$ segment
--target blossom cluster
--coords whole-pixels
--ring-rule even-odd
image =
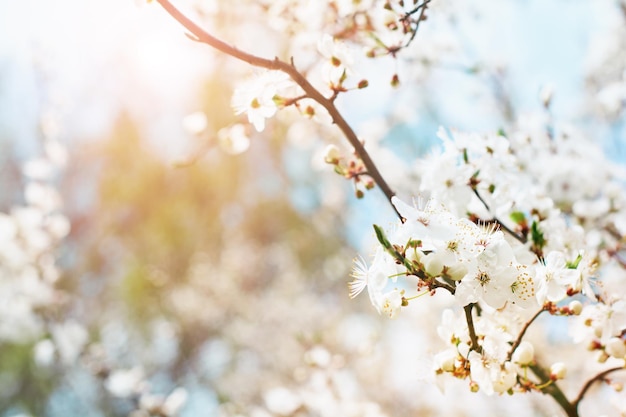
[[[27,179],[24,194],[25,204],[13,206],[8,213],[0,213],[0,292],[2,300],[0,304],[0,342],[23,343],[35,341],[43,334],[47,332],[47,320],[42,312],[60,305],[63,301],[63,296],[54,286],[60,275],[53,248],[69,233],[69,221],[60,211],[62,199],[52,183],[55,173],[65,164],[66,158],[65,150],[56,140],[48,140],[45,144],[45,155],[28,161],[23,165],[23,172]],[[57,339],[62,338],[63,329],[59,328],[52,333]]]
[[[457,132],[450,134],[442,129],[439,134],[444,149],[420,162],[421,191],[430,198],[410,205],[395,196],[391,200],[403,220],[389,233],[375,225],[379,243],[370,267],[360,258],[355,261],[349,295],[353,298],[366,288],[374,308],[393,319],[404,307],[423,295],[453,294],[454,301],[444,313],[438,332],[447,346],[433,356],[435,373],[469,380],[471,389],[491,393],[537,390],[565,376],[563,364],[554,364],[548,382],[527,378],[527,368],[535,365],[532,343],[522,339],[526,330],[539,313],[576,317],[571,324],[575,343],[583,342],[597,353],[597,360],[603,362],[610,358],[624,365],[626,350],[626,297],[619,274],[624,274],[623,221],[626,210],[622,189],[623,172],[603,158],[595,146],[568,130],[554,137],[542,131],[531,134],[516,131],[510,139],[502,135],[470,135]],[[585,177],[593,167],[600,167],[593,177]],[[397,282],[400,277],[408,279],[406,284]]]

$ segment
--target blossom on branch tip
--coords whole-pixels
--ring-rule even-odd
[[[334,39],[331,35],[325,34],[318,42],[318,50],[322,56],[326,59],[322,67],[322,72],[325,82],[329,83],[331,87],[340,87],[347,76],[353,74],[352,66],[353,64],[353,59],[347,46],[343,43]]]
[[[550,368],[550,377],[553,381],[554,380],[564,379],[567,373],[567,369],[565,364],[562,362],[555,362]]]
[[[232,105],[236,114],[246,114],[249,122],[253,124],[258,133],[265,129],[265,120],[274,116],[278,109],[277,101],[276,99],[280,91],[293,86],[293,82],[289,78],[287,74],[279,71],[266,71],[249,80],[236,88],[235,92],[232,99]]]

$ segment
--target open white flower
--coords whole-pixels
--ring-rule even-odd
[[[318,50],[326,59],[322,68],[323,79],[332,86],[337,86],[341,85],[345,77],[353,73],[352,67],[353,59],[350,52],[345,44],[334,39],[331,35],[326,34],[318,41]]]
[[[385,314],[390,318],[394,318],[398,315],[402,305],[402,294],[397,290],[395,289],[387,293],[382,296],[380,302],[380,312]]]
[[[380,266],[375,262],[368,268],[362,258],[355,260],[355,266],[352,273],[353,281],[349,283],[350,295],[353,298],[361,292],[367,287],[371,303],[380,311],[380,301],[382,297],[382,291],[388,283],[388,277]]]
[[[265,129],[265,119],[273,117],[278,109],[275,99],[279,91],[292,85],[287,75],[278,71],[267,71],[246,82],[238,87],[235,91],[232,101],[232,105],[237,115],[246,113],[249,121],[254,125],[256,130],[260,132]]]
[[[535,277],[537,284],[537,290],[536,294],[538,302],[541,304],[546,300],[553,302],[561,301],[567,295],[567,288],[573,284],[577,276],[577,271],[567,268],[566,262],[562,253],[554,251],[548,254],[545,259],[545,264],[541,264],[536,267]]]

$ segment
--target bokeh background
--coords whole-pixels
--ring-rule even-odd
[[[150,415],[140,396],[174,404],[178,395],[187,399],[177,411],[180,416],[291,415],[299,407],[302,415],[442,415],[500,415],[505,399],[460,404],[425,386],[425,341],[436,333],[423,329],[428,303],[391,322],[378,316],[365,299],[348,300],[346,285],[353,256],[369,252],[373,241],[371,223],[390,224],[395,214],[377,189],[358,201],[351,186],[323,163],[322,151],[327,143],[340,143],[341,137],[287,111],[271,121],[262,135],[251,130],[245,153],[217,140],[216,131],[246,119],[233,114],[230,102],[237,79],[252,72],[247,66],[188,39],[180,26],[157,5],[127,0],[0,1],[0,212],[24,205],[25,163],[44,154],[47,141],[57,141],[67,149],[68,163],[49,179],[63,200],[61,211],[72,223],[69,235],[49,249],[60,272],[53,285],[61,297],[33,312],[41,324],[38,332],[0,340],[0,416],[95,416]],[[338,104],[358,133],[371,145],[385,175],[403,195],[412,196],[411,167],[415,159],[437,145],[436,130],[441,125],[462,130],[498,131],[538,116],[573,124],[599,142],[614,161],[625,163],[626,44],[624,4],[613,0],[452,1],[433,0],[433,8],[405,60],[356,58],[371,86],[341,97]],[[289,39],[269,27],[247,2],[177,1],[208,29],[258,55],[269,56],[286,52]],[[206,116],[206,127],[193,131],[186,116],[200,112]],[[553,409],[533,396],[526,415]],[[401,85],[392,89],[388,79],[397,71]],[[548,110],[542,101],[549,90],[554,93]],[[321,408],[301,406],[302,398]]]

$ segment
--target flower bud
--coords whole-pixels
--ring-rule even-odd
[[[324,155],[324,160],[326,163],[333,164],[337,164],[341,156],[340,152],[337,146],[331,144],[326,147]]]
[[[593,330],[594,330],[594,334],[596,337],[601,339],[602,338],[603,328],[600,326],[595,326]]]
[[[438,254],[433,252],[434,253],[430,253],[423,258],[423,261],[426,273],[433,277],[436,277],[440,275],[443,269],[443,263],[441,258]]]
[[[441,371],[446,372],[453,372],[456,368],[456,364],[457,354],[453,349],[449,349],[441,352],[435,355],[434,360],[436,368]]]
[[[557,380],[564,379],[567,373],[567,369],[564,363],[562,362],[556,362],[551,366],[550,371],[550,378],[553,380]]]
[[[405,258],[410,261],[413,262],[420,262],[423,257],[425,256],[423,252],[418,249],[414,249],[416,250],[407,250],[406,253]]]
[[[361,89],[368,87],[369,83],[368,84],[368,80],[364,79],[358,83],[358,88]]]
[[[574,300],[569,303],[568,307],[572,314],[576,315],[580,315],[583,309],[583,306],[581,302],[577,300]]]
[[[606,353],[618,359],[623,359],[626,355],[626,346],[625,341],[617,337],[613,337],[607,341],[605,348]]]
[[[447,275],[453,280],[458,281],[462,280],[465,275],[466,275],[468,271],[467,267],[460,263],[457,263],[457,264],[447,267]]]
[[[531,343],[526,341],[522,341],[513,354],[512,358],[513,362],[517,363],[521,365],[526,365],[530,364],[533,360],[534,356],[534,348]]]
[[[397,74],[394,74],[391,81],[391,85],[392,87],[396,87],[399,86],[400,82],[399,78]]]
[[[470,351],[470,345],[469,345],[465,343],[462,343],[458,345],[457,348],[458,351],[461,356],[466,357],[469,355]]]

